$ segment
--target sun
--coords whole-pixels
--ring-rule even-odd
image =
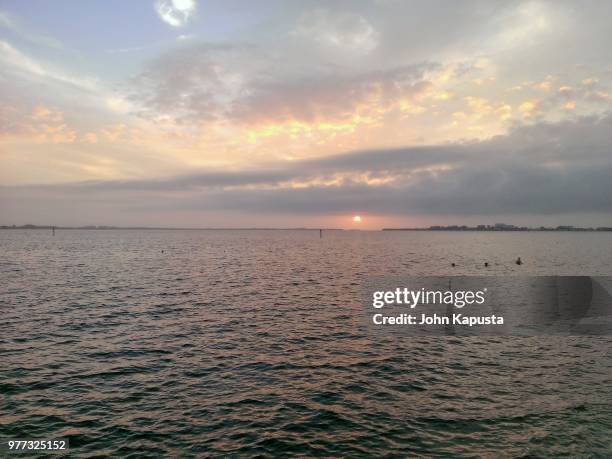
[[[355,215],[353,218],[353,222],[356,223],[361,223],[362,220],[360,216],[359,215]]]

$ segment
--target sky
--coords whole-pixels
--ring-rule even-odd
[[[208,227],[326,227],[370,229],[438,224],[490,224],[612,226],[612,49],[610,42],[611,1],[398,1],[392,0],[310,1],[198,1],[194,0],[0,1],[0,225],[25,224]]]

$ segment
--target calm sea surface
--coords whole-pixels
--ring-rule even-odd
[[[514,233],[326,232],[321,240],[317,231],[59,230],[54,238],[48,230],[3,230],[0,239],[0,439],[69,437],[74,456],[218,456],[222,455],[305,456],[468,456],[511,457],[567,456],[612,457],[612,339],[608,337],[427,337],[369,336],[361,320],[362,283],[370,276],[385,274],[426,275],[612,275],[612,233]],[[526,262],[520,267],[512,262],[518,255]]]

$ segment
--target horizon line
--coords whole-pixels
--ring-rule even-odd
[[[502,228],[491,225],[468,226],[464,225],[432,225],[428,227],[385,227],[377,229],[355,228],[299,227],[170,227],[148,226],[125,226],[103,225],[89,225],[71,226],[27,224],[19,225],[0,225],[0,229],[8,230],[15,229],[58,230],[199,230],[204,231],[241,230],[262,231],[266,230],[283,231],[377,231],[385,232],[398,231],[425,231],[438,232],[442,231],[453,232],[469,231],[478,232],[526,232],[530,231],[579,232],[593,232],[612,231],[612,226],[601,226],[581,227],[572,225],[542,226],[517,226],[504,224]]]

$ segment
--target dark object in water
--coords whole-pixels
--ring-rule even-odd
[[[515,262],[517,265],[521,265],[522,263],[522,261],[520,257],[518,257]]]
[[[452,264],[451,262],[451,266],[454,267],[457,265],[453,262]]]
[[[485,262],[484,265],[486,267],[490,266],[489,265],[488,262]]]

